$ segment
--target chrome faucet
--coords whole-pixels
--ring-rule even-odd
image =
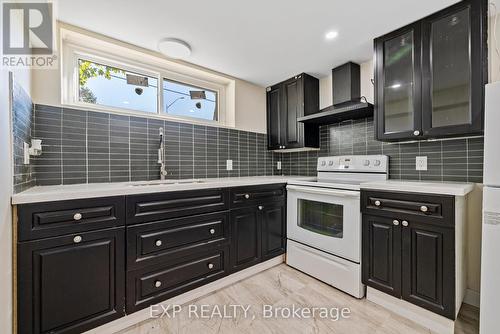
[[[158,151],[158,164],[160,164],[160,180],[165,180],[166,175],[167,177],[167,172],[165,166],[165,160],[164,139],[164,130],[163,128],[159,128],[160,143]]]

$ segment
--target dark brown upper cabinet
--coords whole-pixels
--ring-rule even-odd
[[[268,149],[271,150],[309,148],[319,148],[319,130],[317,126],[303,124],[297,121],[298,118],[319,112],[319,80],[309,75],[303,73],[287,80],[267,88],[267,119]]]
[[[395,140],[436,138],[483,133],[484,97],[484,85],[487,81],[487,3],[483,0],[465,0],[414,23],[378,38],[374,40],[375,56],[375,107],[376,135],[378,140],[388,141]]]

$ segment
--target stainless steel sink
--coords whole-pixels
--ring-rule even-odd
[[[169,185],[186,184],[198,184],[206,182],[202,180],[165,180],[163,181],[152,181],[136,182],[132,184],[129,185],[133,187],[152,186],[165,186]]]

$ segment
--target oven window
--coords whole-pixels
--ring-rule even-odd
[[[335,204],[314,201],[302,199],[298,199],[298,226],[313,232],[332,237],[339,238],[343,238],[343,206]]]

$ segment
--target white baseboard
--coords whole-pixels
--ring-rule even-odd
[[[182,305],[199,298],[249,277],[280,264],[284,262],[285,256],[281,255],[274,258],[225,277],[172,298],[157,304],[164,305]],[[150,317],[150,309],[146,308],[91,330],[85,333],[88,334],[112,334],[151,318]]]
[[[400,299],[394,297],[370,287],[367,287],[367,291],[366,298],[370,301],[382,306],[389,310],[418,324],[429,329],[434,333],[445,334],[454,334],[454,321],[444,317]]]
[[[467,289],[465,293],[464,299],[463,302],[470,305],[474,306],[478,308],[480,307],[480,293],[476,291],[469,289]]]

